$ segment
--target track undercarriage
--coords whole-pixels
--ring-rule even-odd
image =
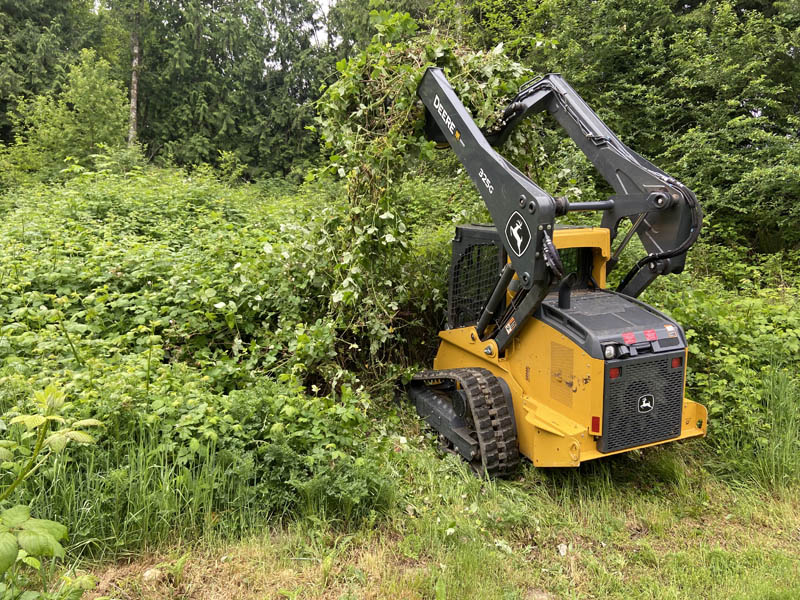
[[[409,394],[419,413],[439,434],[442,445],[446,450],[456,453],[465,459],[476,474],[502,477],[512,472],[520,462],[510,393],[503,383],[490,372],[482,368],[461,368],[455,369],[423,371],[414,376],[409,386]]]

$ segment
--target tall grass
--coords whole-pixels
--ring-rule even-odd
[[[190,465],[176,464],[174,451],[164,449],[163,438],[143,425],[133,440],[116,440],[112,448],[85,447],[80,454],[60,454],[35,485],[28,486],[27,498],[37,515],[69,523],[73,553],[78,556],[109,558],[152,547],[205,538],[227,538],[256,534],[270,527],[279,516],[259,498],[257,477],[230,469],[230,458],[211,445],[204,447]],[[504,521],[504,527],[526,527],[532,514],[546,521],[568,519],[568,513],[581,514],[612,532],[618,528],[617,505],[626,497],[635,507],[650,490],[672,497],[672,510],[677,514],[694,513],[703,496],[695,454],[702,451],[698,442],[682,449],[671,447],[591,462],[578,469],[560,470],[523,469],[521,485],[476,479],[435,453],[391,458],[396,476],[409,467],[405,484],[378,490],[387,497],[375,503],[381,506],[395,506],[397,492],[403,493],[414,515],[424,504],[451,515],[454,505],[468,511],[471,502],[482,497]],[[753,480],[768,490],[792,488],[800,478],[800,387],[787,371],[775,368],[767,372],[763,379],[765,406],[771,420],[767,437],[760,441],[760,451],[739,466],[739,473],[749,472]],[[328,506],[324,478],[297,483],[301,500],[293,517],[328,520],[348,512],[346,505]],[[436,520],[422,520],[417,528],[418,551],[423,553],[433,537],[446,544],[448,536],[439,514]],[[460,522],[460,531],[476,536],[480,528]],[[555,506],[566,512],[557,517]]]
[[[120,442],[113,452],[90,448],[79,463],[66,453],[57,457],[47,477],[48,485],[30,486],[31,504],[39,515],[70,524],[70,533],[75,554],[89,556],[119,556],[142,548],[196,539],[200,536],[250,534],[262,528],[270,517],[269,511],[257,503],[253,491],[257,482],[241,477],[230,477],[213,446],[205,449],[191,466],[178,465],[155,436],[143,435],[137,442]]]
[[[800,412],[800,387],[797,382],[785,369],[771,368],[766,372],[763,380],[764,392],[764,403],[768,418],[769,429],[754,459],[753,472],[756,481],[768,489],[781,488],[795,484],[800,480]]]

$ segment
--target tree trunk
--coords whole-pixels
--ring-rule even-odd
[[[140,57],[140,37],[139,32],[141,8],[141,0],[137,5],[132,24],[131,34],[132,68],[130,92],[130,110],[128,140],[129,146],[136,141],[137,135],[138,91],[139,83]]]

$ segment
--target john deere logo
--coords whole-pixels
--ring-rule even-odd
[[[638,413],[645,413],[649,412],[653,409],[654,405],[654,396],[651,394],[647,394],[642,396],[638,399]]]
[[[505,235],[511,248],[517,256],[521,256],[527,249],[531,240],[531,234],[526,222],[520,213],[515,211],[511,216],[505,228]]]

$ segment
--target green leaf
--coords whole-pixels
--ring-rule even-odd
[[[36,556],[50,556],[63,558],[64,554],[64,550],[60,543],[51,535],[34,530],[21,530],[18,535],[18,542],[20,546],[30,554]]]
[[[63,451],[69,441],[65,435],[61,433],[57,433],[49,436],[45,441],[45,445],[50,448],[57,453]]]
[[[20,415],[14,418],[9,422],[13,424],[23,423],[28,430],[32,430],[37,428],[44,424],[47,420],[45,416],[39,415]]]
[[[18,551],[18,546],[16,538],[13,534],[8,532],[0,534],[0,577],[2,577],[9,568],[16,560]]]
[[[21,560],[26,564],[37,570],[41,569],[41,562],[36,558],[32,556],[26,556]]]
[[[28,506],[22,505],[17,505],[0,513],[0,520],[5,525],[12,528],[21,526],[26,521],[30,518],[30,510]]]
[[[34,400],[42,406],[57,411],[64,405],[65,396],[55,385],[50,384],[43,390],[39,391],[34,394]]]
[[[78,443],[87,444],[94,443],[94,438],[90,435],[82,431],[66,431],[64,434],[67,438]]]
[[[23,530],[33,531],[50,536],[57,540],[67,539],[67,527],[57,522],[51,520],[31,518],[22,525]]]
[[[83,419],[85,420],[80,420],[73,423],[72,426],[74,428],[87,427],[100,426],[104,426],[103,422],[96,419]]]

